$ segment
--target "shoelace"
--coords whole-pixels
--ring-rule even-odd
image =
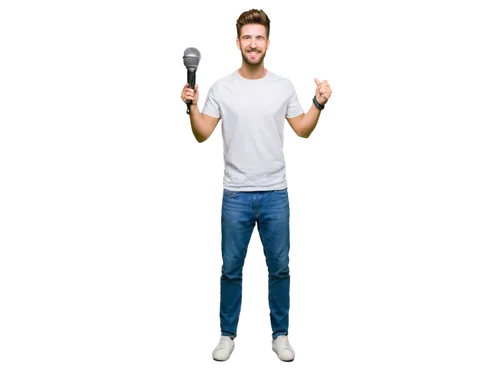
[[[225,338],[223,337],[221,337],[219,342],[218,347],[220,349],[224,349],[225,347]]]
[[[287,337],[283,337],[279,336],[276,340],[276,345],[282,348],[285,348],[290,350],[295,351],[291,342],[290,343],[290,339]]]

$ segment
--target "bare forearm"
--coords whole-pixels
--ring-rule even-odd
[[[203,117],[203,113],[200,113],[197,105],[190,105],[190,113],[189,113],[192,131],[196,139],[200,143],[207,139],[206,135],[207,132],[204,125]]]
[[[307,112],[302,120],[300,128],[301,128],[301,132],[303,137],[308,138],[315,128],[319,119],[321,112],[313,103],[310,108],[308,112]]]

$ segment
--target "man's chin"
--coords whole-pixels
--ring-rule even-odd
[[[263,57],[259,60],[258,61],[254,60],[249,60],[248,58],[244,57],[243,58],[247,64],[253,66],[260,65],[262,63],[263,59]]]

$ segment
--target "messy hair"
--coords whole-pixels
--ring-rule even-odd
[[[237,33],[238,40],[241,35],[241,30],[244,25],[251,24],[259,24],[265,26],[266,32],[266,38],[269,39],[270,29],[270,21],[267,15],[263,10],[252,9],[242,13],[239,17],[236,23]]]

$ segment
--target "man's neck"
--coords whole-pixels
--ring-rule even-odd
[[[269,70],[265,69],[263,65],[261,65],[258,67],[253,68],[251,67],[247,67],[243,65],[238,71],[241,77],[248,79],[260,79],[265,77],[268,71]]]

